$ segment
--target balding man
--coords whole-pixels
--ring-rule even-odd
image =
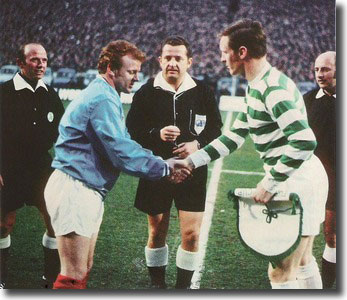
[[[336,277],[336,224],[335,191],[336,165],[335,161],[336,145],[336,112],[335,108],[336,104],[336,52],[332,51],[328,51],[319,55],[316,59],[314,71],[316,80],[319,88],[313,90],[304,95],[304,99],[306,105],[309,123],[315,134],[318,144],[315,153],[321,160],[327,172],[329,180],[329,193],[326,208],[326,213],[324,227],[324,232],[326,244],[322,260],[322,274],[323,288],[332,288]]]
[[[1,201],[1,216],[0,259],[1,263],[0,282],[1,288],[5,288],[7,281],[7,264],[11,242],[10,237],[16,218],[16,210],[26,205],[37,207],[41,214],[45,223],[46,229],[42,242],[44,251],[44,277],[47,281],[47,285],[52,284],[59,271],[60,266],[55,237],[46,208],[43,193],[45,185],[52,171],[51,166],[52,160],[49,151],[58,136],[58,125],[64,110],[61,100],[53,88],[45,84],[42,79],[45,73],[48,59],[46,51],[42,45],[37,43],[30,43],[21,46],[17,56],[17,63],[20,69],[13,79],[0,85],[1,122],[0,126],[1,132],[1,150],[0,179]]]

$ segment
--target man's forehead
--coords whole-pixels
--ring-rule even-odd
[[[227,36],[222,36],[220,40],[220,49],[227,50],[225,49],[229,49],[229,37]]]
[[[122,62],[122,66],[129,70],[136,70],[140,68],[141,66],[141,61],[140,61],[132,56],[130,55],[126,55],[121,57]]]
[[[186,56],[187,54],[187,48],[183,45],[177,45],[175,46],[167,44],[165,45],[164,46],[162,52],[162,56]]]
[[[321,66],[325,66],[334,67],[334,61],[335,59],[333,55],[323,54],[319,56],[318,56],[315,62],[315,66],[317,67]]]
[[[40,45],[36,44],[29,44],[25,46],[24,51],[25,56],[43,56],[47,56],[45,49]]]

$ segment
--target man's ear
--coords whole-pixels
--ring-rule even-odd
[[[248,53],[248,49],[244,46],[241,46],[239,49],[239,54],[238,52],[240,59],[244,59],[246,58]]]
[[[193,58],[191,57],[189,58],[188,59],[188,68],[190,68],[193,62]]]
[[[107,66],[107,71],[106,71],[109,75],[114,77],[117,76],[117,70],[114,71],[113,69],[112,71],[109,63]]]
[[[16,60],[17,65],[21,68],[25,65],[25,62],[24,62],[18,58]]]

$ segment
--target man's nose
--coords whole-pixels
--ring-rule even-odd
[[[177,66],[177,61],[173,58],[169,61],[169,65],[172,66]]]

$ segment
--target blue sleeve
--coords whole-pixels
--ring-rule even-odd
[[[90,122],[94,135],[95,140],[92,143],[94,148],[104,155],[106,155],[111,164],[116,168],[124,172],[134,176],[141,177],[154,180],[159,179],[167,172],[167,164],[159,157],[153,155],[151,151],[143,148],[136,142],[131,140],[125,125],[123,111],[121,107],[117,107],[117,105],[111,101],[107,100],[103,100],[95,107],[91,115]]]

